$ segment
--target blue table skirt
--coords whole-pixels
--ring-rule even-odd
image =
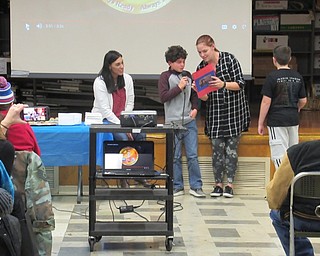
[[[81,125],[63,126],[55,125],[57,126],[32,126],[33,130],[35,133],[41,152],[41,157],[45,166],[72,166],[89,165],[89,126],[82,124]],[[99,133],[97,136],[97,165],[103,166],[103,141],[108,140],[113,140],[113,137],[111,133]]]

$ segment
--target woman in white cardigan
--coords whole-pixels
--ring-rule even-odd
[[[119,118],[122,111],[132,111],[134,107],[134,89],[132,77],[128,74],[124,73],[124,64],[122,55],[116,51],[112,50],[105,54],[103,66],[98,76],[95,80],[93,85],[94,99],[92,111],[101,113],[103,119],[115,124],[120,124]],[[144,135],[138,134],[139,135],[129,133],[125,134],[121,133],[114,133],[114,140],[139,140],[144,139]]]
[[[124,73],[124,64],[122,55],[116,51],[112,50],[105,54],[103,66],[98,76],[95,80],[93,86],[94,100],[92,112],[98,112],[102,114],[103,119],[115,124],[120,124],[119,118],[122,111],[132,111],[134,107],[134,90],[132,77],[128,74]],[[139,133],[140,134],[124,133],[113,133],[114,140],[118,141],[137,140],[145,140],[145,134]],[[129,187],[128,181],[121,178],[120,183],[121,187]],[[144,186],[148,187],[150,185],[144,180],[136,180]]]

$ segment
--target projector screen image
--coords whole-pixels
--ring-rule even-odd
[[[66,0],[34,0],[22,1],[12,0],[10,8],[11,12],[11,76],[46,77],[53,78],[65,75],[93,77],[98,74],[102,66],[105,53],[111,50],[116,50],[123,54],[125,66],[125,72],[137,77],[150,75],[157,76],[168,67],[164,55],[168,47],[172,45],[180,45],[186,49],[188,53],[185,69],[194,72],[201,59],[197,52],[195,44],[197,38],[203,34],[209,34],[214,38],[217,48],[221,51],[228,51],[235,55],[241,63],[243,74],[251,76],[251,13],[252,5],[251,0],[173,0],[169,1],[139,0]]]
[[[111,7],[119,11],[132,14],[142,14],[156,11],[160,9],[160,8],[164,6],[172,0],[164,0],[160,1],[154,0],[128,0],[118,1],[102,0]]]

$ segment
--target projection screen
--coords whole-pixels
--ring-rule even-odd
[[[232,52],[240,61],[244,74],[251,76],[251,19],[252,4],[251,0],[166,0],[159,1],[149,0],[128,0],[124,1],[106,0],[30,0],[26,1],[10,0],[11,32],[11,76],[42,77],[54,78],[59,77],[94,77],[100,71],[105,53],[110,50],[117,50],[123,54],[125,65],[125,72],[137,77],[148,77],[157,76],[168,67],[164,57],[164,53],[170,45],[182,45],[187,51],[186,69],[193,72],[201,60],[196,50],[195,41],[201,34],[208,34],[213,37],[219,50]]]

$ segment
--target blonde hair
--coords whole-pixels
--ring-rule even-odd
[[[204,43],[205,45],[210,46],[210,47],[215,46],[215,42],[213,38],[211,36],[207,35],[201,35],[196,41],[196,46],[201,43]],[[214,50],[218,52],[220,51],[215,47],[215,49]]]

